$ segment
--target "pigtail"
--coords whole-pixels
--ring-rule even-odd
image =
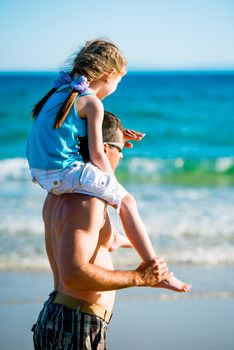
[[[34,105],[32,111],[32,115],[33,119],[36,119],[40,112],[42,108],[49,98],[56,92],[57,88],[55,87],[53,87],[38,103]]]
[[[78,90],[77,92],[74,88],[72,91],[65,100],[61,108],[57,114],[55,121],[54,126],[55,129],[61,127],[62,124],[66,118],[72,107],[75,101],[78,94]]]

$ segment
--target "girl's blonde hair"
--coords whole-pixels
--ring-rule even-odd
[[[88,84],[102,77],[106,73],[108,74],[114,71],[122,75],[127,63],[126,60],[119,48],[111,41],[99,39],[94,39],[96,40],[87,41],[84,47],[79,51],[74,60],[72,69],[69,73],[72,79],[78,76],[83,76],[87,78]],[[78,92],[74,88],[64,102],[56,116],[54,128],[59,128],[62,124],[69,112],[77,96]],[[48,99],[58,88],[53,88],[35,105],[32,112],[33,118],[37,117],[43,106]]]

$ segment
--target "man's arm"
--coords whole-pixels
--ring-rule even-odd
[[[58,263],[60,276],[65,286],[79,290],[94,291],[102,291],[113,290],[136,286],[153,286],[161,281],[170,277],[167,267],[163,259],[158,258],[148,263],[141,264],[139,268],[135,270],[115,271],[105,269],[92,263],[92,259],[95,254],[99,237],[99,233],[103,224],[104,203],[96,198],[90,198],[86,204],[82,202],[77,210],[72,211],[64,227],[62,235],[59,244],[59,259]]]

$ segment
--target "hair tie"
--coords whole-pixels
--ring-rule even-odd
[[[89,87],[87,82],[87,78],[83,76],[81,76],[78,78],[73,80],[70,85],[71,85],[73,89],[74,89],[78,92],[82,94],[83,93],[87,92],[89,90],[88,87]]]
[[[55,80],[54,84],[54,88],[58,88],[57,89],[61,87],[62,85],[66,84],[70,84],[72,81],[72,79],[69,73],[62,71],[59,74],[59,76],[57,80]]]

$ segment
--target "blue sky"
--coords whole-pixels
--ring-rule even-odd
[[[85,41],[95,37],[106,37],[116,42],[124,52],[128,60],[130,69],[234,69],[234,0],[120,0],[116,1],[106,0],[90,0],[86,1],[74,0],[61,1],[57,0],[42,0],[38,1],[26,0],[8,0],[0,3],[0,31],[2,35],[1,43],[0,70],[58,70],[69,55],[83,45]]]

